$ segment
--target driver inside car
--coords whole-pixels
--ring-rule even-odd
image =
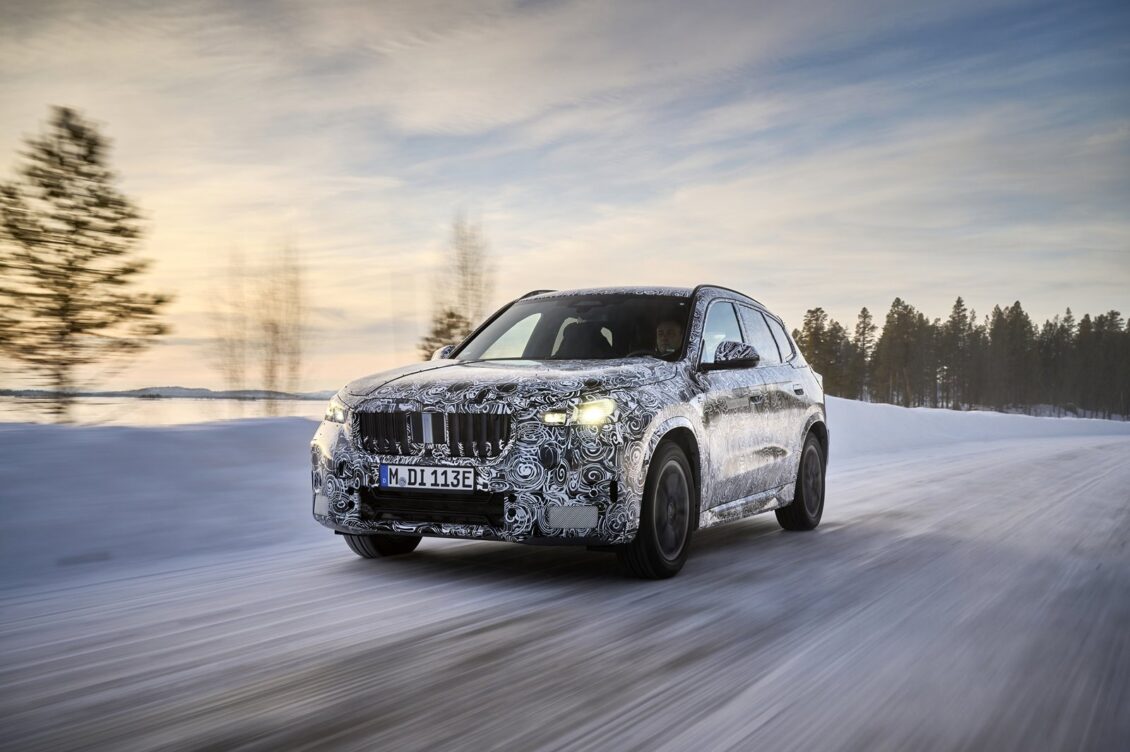
[[[679,350],[681,346],[683,337],[683,329],[679,322],[671,320],[665,320],[660,322],[656,328],[656,351],[664,356],[675,352]]]

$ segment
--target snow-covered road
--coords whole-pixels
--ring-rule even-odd
[[[176,507],[85,550],[41,552],[54,518],[63,542],[82,538],[50,515],[22,516],[5,528],[6,572],[0,596],[0,747],[14,749],[296,748],[411,749],[994,749],[1127,749],[1130,734],[1130,431],[1101,422],[1027,424],[1041,430],[999,429],[1019,417],[996,416],[995,431],[935,430],[937,422],[986,417],[905,410],[885,418],[869,406],[842,405],[840,460],[833,449],[825,522],[813,534],[784,534],[770,514],[698,534],[686,569],[671,582],[626,580],[612,556],[569,549],[426,540],[412,557],[378,562],[358,560],[328,531],[273,525],[276,541],[243,538],[237,550],[210,548],[187,503],[211,481],[188,473],[167,489]],[[30,491],[38,440],[60,441],[59,428],[0,435],[0,448],[32,447],[0,467],[7,511]],[[107,443],[69,428],[74,453],[162,450],[126,431]],[[177,434],[177,447],[189,456],[217,439]],[[310,426],[281,421],[271,430],[288,444]],[[120,484],[105,492],[132,510],[131,492]],[[14,567],[10,545],[43,566]],[[164,557],[141,544],[141,538],[171,541]],[[264,504],[249,500],[248,524],[264,515]],[[178,514],[192,550],[176,547]],[[858,422],[888,426],[866,439]],[[142,553],[128,557],[130,535],[138,540]],[[262,493],[282,493],[261,478]]]

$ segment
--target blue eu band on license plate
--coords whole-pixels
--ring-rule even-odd
[[[474,468],[464,468],[397,465],[381,464],[379,479],[381,488],[391,489],[469,492],[474,491]]]

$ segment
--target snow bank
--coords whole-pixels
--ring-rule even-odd
[[[168,427],[77,427],[0,423],[0,500],[4,521],[0,529],[0,582],[9,584],[29,579],[82,577],[91,573],[127,575],[140,563],[173,563],[184,567],[191,557],[237,554],[251,548],[312,544],[339,545],[310,516],[308,445],[317,424],[300,418],[272,418]],[[841,461],[865,462],[894,452],[989,440],[1104,435],[1130,436],[1130,424],[1110,421],[911,409],[830,399],[828,403],[833,472]]]
[[[324,539],[325,530],[313,522],[310,515],[309,444],[317,423],[300,418],[271,418],[167,427],[78,427],[0,423],[0,493],[4,522],[0,530],[0,570],[5,581],[52,576],[64,577],[135,562],[157,561],[197,554],[213,555],[250,548]]]
[[[928,408],[905,408],[892,405],[868,403],[829,397],[826,405],[829,425],[832,462],[865,458],[879,454],[981,441],[1109,435],[1130,436],[1130,423],[1095,419],[1038,417],[978,411],[963,412]]]

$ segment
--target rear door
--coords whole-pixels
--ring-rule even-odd
[[[792,481],[789,471],[789,448],[792,419],[789,399],[786,393],[791,377],[791,369],[783,365],[780,350],[762,313],[752,306],[739,305],[746,344],[752,345],[760,355],[760,362],[755,371],[762,388],[761,398],[753,406],[751,430],[759,436],[753,461],[753,474],[750,480],[751,492],[766,491]]]
[[[782,363],[780,370],[782,378],[778,383],[782,412],[781,431],[781,442],[785,452],[781,465],[779,479],[781,484],[794,483],[798,472],[803,439],[803,429],[808,407],[814,396],[807,393],[809,380],[803,360],[798,355],[795,345],[780,321],[771,314],[763,314],[780,352]]]

